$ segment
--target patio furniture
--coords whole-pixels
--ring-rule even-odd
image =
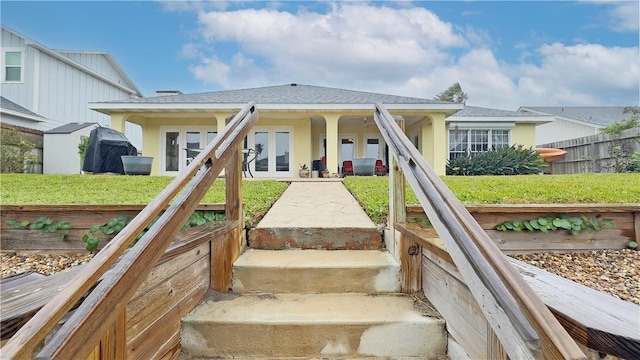
[[[342,176],[344,177],[348,175],[354,175],[354,171],[353,162],[350,160],[345,160],[347,161],[343,161],[342,172]]]
[[[374,173],[376,158],[358,158],[352,160],[353,164],[353,174],[355,175],[368,176],[372,176]]]
[[[387,174],[387,170],[386,166],[384,166],[382,161],[381,159],[377,159],[375,163],[375,165],[374,174],[378,176],[383,176]]]

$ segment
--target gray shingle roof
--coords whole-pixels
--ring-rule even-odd
[[[70,123],[59,127],[54,128],[45,132],[47,134],[69,134],[87,127],[93,125],[97,125],[97,123]]]
[[[626,120],[633,114],[629,113],[622,114],[626,107],[622,106],[581,107],[571,107],[565,106],[545,107],[523,106],[518,111],[530,111],[562,117],[593,124],[600,126],[607,126],[622,120]]]
[[[387,104],[452,104],[448,102],[417,98],[382,94],[299,84],[287,84],[283,85],[253,88],[190,94],[183,94],[151,97],[113,101],[106,103],[137,104],[208,104],[212,103],[223,104],[230,104],[247,103],[251,101],[261,104],[372,104],[376,102],[381,102]]]
[[[465,106],[463,109],[457,112],[448,118],[467,117],[487,117],[491,118],[506,117],[531,117],[531,114],[514,111],[495,109],[478,107],[470,106]]]
[[[23,114],[28,116],[37,117],[43,117],[9,100],[4,97],[0,96],[0,107],[3,109],[9,110],[14,112]]]

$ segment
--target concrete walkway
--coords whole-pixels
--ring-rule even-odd
[[[376,228],[373,223],[353,196],[344,186],[342,182],[332,181],[330,182],[292,182],[290,185],[258,224],[256,228],[345,228]]]

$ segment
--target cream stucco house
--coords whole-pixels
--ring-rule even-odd
[[[405,132],[437,172],[444,175],[449,153],[450,131],[470,130],[466,146],[470,147],[478,141],[492,141],[491,127],[499,126],[502,141],[529,146],[535,145],[535,123],[544,122],[546,117],[513,115],[507,122],[472,116],[454,118],[454,128],[448,126],[452,116],[464,108],[463,104],[416,98],[297,84],[284,85],[194,94],[183,94],[179,92],[164,92],[152,97],[89,104],[90,108],[110,116],[112,128],[123,132],[126,121],[137,124],[143,128],[143,155],[154,157],[152,175],[175,175],[187,165],[191,155],[187,149],[199,149],[212,140],[225,125],[225,119],[251,101],[256,102],[260,116],[257,124],[246,139],[245,148],[257,151],[257,157],[248,164],[254,177],[283,178],[297,177],[299,164],[310,165],[325,157],[327,169],[334,173],[340,173],[344,161],[363,157],[380,159],[386,164],[388,160],[386,146],[373,120],[373,108],[376,101],[384,104],[393,116],[401,116],[405,121]]]

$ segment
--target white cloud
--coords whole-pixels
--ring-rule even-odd
[[[303,7],[294,13],[280,10],[280,3],[264,9],[248,9],[229,11],[199,10],[198,22],[202,45],[187,44],[182,50],[183,55],[197,56],[197,62],[188,69],[202,82],[224,88],[262,86],[295,82],[307,84],[430,98],[458,81],[469,96],[468,104],[514,110],[523,105],[602,105],[613,100],[617,105],[638,103],[640,64],[638,47],[624,48],[585,43],[579,45],[547,44],[536,49],[522,44],[526,54],[516,63],[507,63],[497,58],[490,48],[497,45],[485,29],[469,28],[462,30],[455,24],[444,22],[428,9],[403,5],[395,7],[377,6],[364,2],[327,3],[327,12],[315,12]],[[235,54],[213,53],[212,49],[218,49],[231,43]]]
[[[608,12],[611,17],[611,28],[617,31],[626,32],[638,31],[640,28],[640,3],[637,1],[631,1],[615,2],[609,3],[612,5],[612,9]]]

